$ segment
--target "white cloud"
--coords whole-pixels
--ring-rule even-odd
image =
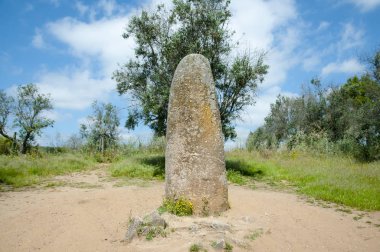
[[[60,72],[49,72],[41,74],[37,85],[40,89],[42,93],[50,93],[54,104],[55,108],[72,109],[83,109],[89,107],[94,100],[106,100],[108,96],[115,88],[115,84],[111,79],[105,78],[95,79],[88,70],[68,70]]]
[[[60,0],[47,0],[47,2],[51,4],[55,7],[59,7],[60,5]]]
[[[327,29],[330,25],[330,23],[326,21],[321,21],[317,29],[317,31],[323,31]]]
[[[264,119],[268,114],[270,110],[270,104],[274,102],[278,94],[282,93],[281,86],[287,77],[287,72],[299,61],[296,51],[301,39],[302,22],[298,18],[298,14],[295,1],[289,0],[264,0],[254,1],[245,0],[241,1],[232,1],[231,6],[232,13],[231,24],[231,28],[236,31],[234,39],[240,41],[240,47],[246,46],[250,49],[263,49],[267,51],[266,59],[265,63],[270,66],[269,71],[264,81],[260,87],[260,93],[256,100],[256,105],[247,107],[241,116],[242,120],[237,122],[236,130],[238,135],[238,139],[235,144],[227,143],[226,146],[240,145],[244,144],[246,138],[250,132],[264,123]]]
[[[90,7],[84,4],[80,1],[78,1],[75,3],[75,7],[78,11],[81,16],[85,15],[90,9]]]
[[[341,39],[338,45],[338,49],[342,51],[357,47],[362,45],[364,40],[364,31],[360,29],[355,27],[352,23],[348,23],[344,24],[343,29],[341,35]]]
[[[99,18],[110,17],[114,16],[123,15],[126,11],[125,5],[119,4],[114,0],[100,0],[98,1],[92,5],[87,5],[80,1],[76,1],[74,6],[81,16],[87,16],[90,20],[94,21],[97,17]]]
[[[133,51],[134,43],[132,39],[126,40],[122,38],[122,34],[128,21],[128,17],[117,17],[106,19],[102,19],[91,22],[83,22],[73,18],[67,17],[47,25],[48,32],[60,41],[66,44],[74,55],[83,59],[88,59],[92,61],[99,60],[103,67],[104,74],[110,75],[117,67],[117,62],[125,62],[128,57],[132,55]]]
[[[40,49],[45,47],[45,43],[43,37],[43,36],[40,30],[36,30],[35,34],[32,40],[32,45],[35,47]]]
[[[235,38],[248,44],[251,49],[258,48],[269,50],[273,45],[274,39],[274,35],[273,33],[278,27],[287,25],[289,21],[297,17],[297,13],[294,1],[290,0],[272,0],[268,1],[264,0],[253,1],[249,0],[242,0],[238,1],[232,1],[231,6],[231,10],[233,15],[231,19],[231,28],[237,32]]]
[[[363,72],[365,70],[365,66],[357,61],[357,59],[352,58],[342,62],[334,62],[330,63],[323,68],[321,74],[324,76],[334,73],[338,73],[355,74]]]
[[[51,110],[47,111],[43,111],[42,116],[55,121],[55,122],[67,120],[71,120],[73,116],[71,113],[54,110]]]
[[[380,0],[347,0],[345,1],[353,4],[360,8],[362,12],[365,12],[373,10],[379,6],[380,6]]]
[[[103,11],[106,16],[110,16],[112,15],[114,11],[117,7],[118,6],[114,0],[100,0],[97,5]]]

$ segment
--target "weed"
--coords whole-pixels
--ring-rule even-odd
[[[166,237],[167,235],[166,230],[165,232],[164,227],[158,226],[145,225],[141,225],[138,229],[137,232],[138,236],[145,236],[146,240],[150,241],[154,239],[153,238],[160,236],[162,237]]]
[[[170,199],[168,198],[164,199],[162,206],[157,210],[162,213],[164,212],[168,212],[174,214],[178,216],[187,216],[192,215],[193,211],[193,205],[191,201],[186,199],[182,197],[181,197],[177,199]]]
[[[226,242],[225,245],[224,250],[230,252],[233,250],[233,247],[230,243]]]
[[[250,235],[245,236],[246,239],[249,239],[253,241],[259,237],[263,234],[263,229],[261,228],[259,229],[258,229],[249,234]]]
[[[191,252],[206,252],[208,251],[204,248],[203,247],[201,244],[192,244],[189,250]]]

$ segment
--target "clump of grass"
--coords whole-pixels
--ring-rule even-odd
[[[158,210],[160,213],[167,212],[174,214],[178,216],[189,216],[193,214],[193,205],[191,201],[182,197],[181,198],[175,199],[165,198],[162,205]]]
[[[226,242],[225,245],[224,250],[229,252],[233,251],[233,247],[230,243]]]
[[[256,230],[255,230],[246,236],[245,237],[245,238],[253,241],[259,237],[263,234],[263,229],[261,228]]]
[[[137,232],[138,236],[144,235],[144,233],[146,233],[145,236],[146,240],[150,241],[154,239],[154,238],[159,236],[164,237],[168,236],[167,235],[167,234],[163,227],[159,226],[150,226],[148,227],[141,227]],[[145,230],[146,229],[148,230]]]
[[[0,158],[0,184],[2,183],[16,188],[38,184],[39,184],[49,177],[58,175],[62,175],[90,169],[96,165],[94,160],[79,154],[67,153],[62,153],[57,155],[48,154],[38,157],[32,155],[16,156],[8,156],[2,155]]]
[[[191,252],[207,252],[207,249],[203,248],[204,247],[200,244],[192,244],[189,250]]]
[[[226,242],[223,241],[224,245],[223,246],[223,250],[226,251],[230,252],[233,250],[233,246],[230,243]],[[222,249],[217,247],[222,245],[222,244],[220,245],[219,246],[217,241],[212,241],[211,246],[212,247],[217,250]]]

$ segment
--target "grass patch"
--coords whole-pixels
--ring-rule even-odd
[[[313,155],[300,152],[292,152],[274,153],[263,157],[259,153],[242,151],[235,151],[227,153],[227,167],[244,175],[250,176],[256,179],[268,182],[270,184],[277,184],[284,180],[288,181],[292,185],[296,187],[299,192],[317,199],[333,202],[363,210],[380,210],[380,162],[366,163],[361,163],[345,157]],[[229,167],[229,163],[234,165]]]
[[[135,154],[137,155],[130,156],[125,159],[118,162],[112,164],[110,168],[110,172],[112,177],[136,178],[148,180],[153,179],[164,180],[165,164],[165,159],[163,155],[149,154]]]
[[[232,170],[228,170],[227,173],[227,178],[229,182],[240,185],[246,185],[248,180],[247,177],[242,175],[239,171]]]
[[[245,238],[253,241],[255,240],[263,234],[263,230],[264,229],[260,228],[256,230],[255,230],[246,236],[245,237]]]
[[[190,252],[207,252],[207,249],[203,248],[204,247],[200,244],[192,244],[190,248],[189,249]]]
[[[225,244],[224,251],[228,251],[229,252],[233,251],[233,247],[230,243],[226,242]]]
[[[15,188],[39,184],[49,177],[58,175],[62,175],[85,170],[88,170],[95,166],[95,161],[78,154],[66,153],[56,155],[48,154],[41,157],[35,157],[27,155],[21,156],[8,156],[2,155],[0,158],[0,184],[3,184],[11,186]]]

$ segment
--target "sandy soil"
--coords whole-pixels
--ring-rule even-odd
[[[156,182],[144,187],[131,185],[115,187],[115,181],[107,181],[103,172],[99,170],[88,174],[77,174],[72,176],[55,178],[55,181],[66,181],[66,186],[25,190],[18,192],[0,192],[0,251],[170,251],[189,251],[190,246],[195,243],[201,244],[210,251],[214,251],[210,243],[223,239],[233,245],[233,251],[380,251],[380,212],[368,213],[354,211],[350,213],[339,211],[334,207],[313,203],[294,194],[265,189],[252,189],[229,185],[229,200],[232,208],[218,217],[199,218],[164,215],[169,224],[168,234],[166,238],[155,238],[151,241],[136,237],[130,244],[123,241],[130,217],[143,216],[156,209],[161,203],[164,191],[164,184]],[[216,223],[220,228],[214,228]]]

